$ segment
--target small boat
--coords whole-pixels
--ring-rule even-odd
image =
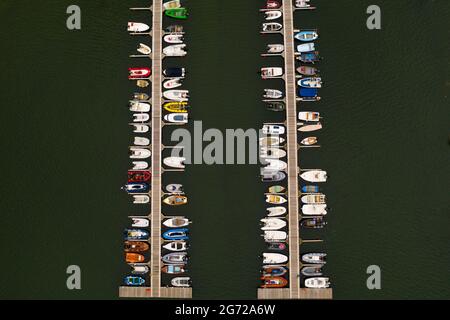
[[[137,147],[130,147],[129,150],[129,155],[130,159],[145,159],[150,157],[151,155],[151,151],[148,149],[141,148]]]
[[[149,225],[149,220],[145,218],[131,218],[132,220],[132,227],[139,227],[137,228],[148,227]]]
[[[281,3],[277,0],[267,0],[266,5],[264,8],[267,9],[277,9],[281,7]]]
[[[320,119],[320,113],[318,112],[299,112],[298,117],[299,120],[310,122],[318,122]]]
[[[320,100],[320,97],[318,97],[318,89],[316,88],[307,88],[299,87],[297,93],[297,94],[301,101],[315,101]]]
[[[298,129],[298,131],[303,132],[310,132],[320,130],[322,128],[322,124],[320,122],[316,124],[305,124],[307,125],[302,124]]]
[[[272,54],[278,54],[283,52],[284,50],[284,45],[282,44],[269,44],[267,47],[267,53]]]
[[[315,193],[319,192],[319,187],[315,185],[304,185],[303,187],[302,185],[301,192],[304,193]]]
[[[149,30],[151,28],[147,24],[135,22],[128,22],[127,29],[128,32],[135,33],[144,32]]]
[[[188,104],[187,102],[183,101],[182,102],[178,101],[170,101],[172,102],[167,102],[163,104],[163,108],[167,111],[176,113],[187,112]]]
[[[143,101],[148,101],[149,99],[149,95],[144,93],[134,93],[133,95],[133,99]]]
[[[184,241],[174,241],[162,246],[164,247],[163,248],[170,251],[183,251],[187,250],[188,246],[186,242]]]
[[[183,43],[183,34],[168,34],[163,37],[165,38],[163,38],[166,43],[173,44],[179,44]]]
[[[262,158],[266,158],[277,159],[282,158],[286,156],[286,151],[278,148],[270,147],[261,147],[260,152],[260,157]]]
[[[315,216],[326,215],[327,213],[326,208],[327,208],[326,204],[304,204],[301,209],[304,216],[305,215]]]
[[[262,79],[265,79],[277,77],[281,77],[283,74],[283,69],[280,67],[262,67],[260,73],[261,71],[261,75]]]
[[[188,114],[186,113],[171,113],[164,116],[164,120],[171,123],[185,124],[188,123]]]
[[[167,27],[166,30],[167,33],[177,34],[178,33],[183,33],[183,26],[181,25],[171,25]]]
[[[125,229],[124,232],[124,236],[125,240],[129,241],[130,240],[147,240],[149,237],[149,233],[147,230],[141,229]]]
[[[315,51],[315,44],[313,42],[309,42],[307,43],[301,44],[296,47],[298,53],[303,53],[308,52]]]
[[[147,195],[133,195],[133,203],[136,204],[145,204],[149,203],[150,199],[151,198]]]
[[[285,133],[285,127],[280,125],[264,125],[262,129],[263,134],[270,135],[281,135]]]
[[[188,229],[186,228],[182,228],[178,229],[170,229],[163,233],[163,235],[162,235],[165,240],[173,241],[188,240],[189,238],[188,233]]]
[[[313,145],[314,145],[318,142],[317,137],[308,137],[301,140],[301,144],[304,145],[308,146]]]
[[[125,185],[122,189],[129,193],[144,193],[148,192],[149,188],[149,184],[143,182],[141,183],[129,183]]]
[[[284,215],[287,211],[287,209],[281,206],[277,206],[275,207],[271,207],[267,208],[268,213],[268,217],[273,217],[280,216]]]
[[[282,204],[287,202],[287,201],[284,197],[276,195],[266,195],[266,202],[272,204]]]
[[[305,195],[301,197],[301,201],[306,204],[324,204],[325,202],[325,195],[323,194],[308,194],[310,195]]]
[[[150,68],[142,67],[140,68],[128,68],[129,74],[128,79],[135,79],[146,78],[150,77],[151,73],[151,69]]]
[[[266,11],[265,14],[265,19],[269,21],[271,20],[275,20],[281,17],[282,16],[282,12],[278,10],[272,10],[270,11]]]
[[[186,49],[185,51],[186,45],[187,44],[176,44],[174,45],[168,46],[163,49],[163,53],[165,56],[172,57],[178,57],[185,56],[187,53]]]
[[[133,274],[147,274],[149,271],[149,267],[146,265],[137,265],[131,264],[130,266],[133,268],[131,272]]]
[[[283,220],[278,218],[264,218],[260,220],[263,224],[263,225],[261,228],[261,230],[277,230],[281,229],[285,227],[287,223]]]
[[[267,247],[268,250],[282,251],[286,249],[287,248],[286,244],[279,242],[281,243],[269,243]]]
[[[166,9],[164,12],[166,16],[177,19],[187,19],[188,17],[188,12],[186,8],[172,8],[170,9]]]
[[[268,192],[271,193],[282,193],[286,190],[285,187],[278,185],[274,186],[269,187]]]
[[[274,159],[265,159],[263,160],[269,164],[264,167],[265,170],[274,171],[281,171],[286,169],[287,168],[287,164],[285,161]]]
[[[281,276],[287,273],[288,269],[286,267],[277,265],[267,265],[262,267],[262,274],[266,276]]]
[[[305,10],[308,9],[315,9],[315,7],[313,7],[309,4],[309,0],[296,0],[295,5],[296,8]]]
[[[302,261],[306,263],[319,264],[324,264],[326,263],[325,259],[327,254],[325,253],[308,253],[302,255]]]
[[[274,171],[268,172],[264,171],[261,175],[261,180],[264,182],[276,182],[284,180],[286,178],[286,174],[283,172],[278,171]]]
[[[187,159],[183,157],[168,157],[163,159],[163,163],[167,166],[169,167],[181,169],[185,168],[185,166],[183,162]]]
[[[181,82],[182,78],[175,78],[168,80],[163,83],[163,87],[166,89],[173,89],[182,86],[182,84]]]
[[[183,205],[187,203],[187,198],[186,196],[174,195],[172,196],[170,196],[164,199],[163,202],[168,205],[174,206]]]
[[[297,83],[300,86],[306,88],[321,88],[322,86],[322,82],[320,77],[309,77],[311,78],[307,78],[299,79]]]
[[[164,91],[163,94],[164,98],[171,100],[178,101],[187,101],[189,97],[189,91],[187,90],[167,90],[169,91]]]
[[[301,174],[300,177],[306,181],[313,182],[326,182],[327,178],[327,172],[322,170],[308,170],[310,171],[306,171]]]
[[[133,166],[133,170],[144,170],[148,168],[148,163],[145,161],[134,161],[132,162]]]
[[[268,147],[273,146],[278,146],[284,142],[285,140],[285,139],[278,136],[269,136],[260,138],[259,139],[260,146],[264,146]]]
[[[131,100],[130,102],[129,100],[129,110],[133,112],[149,112],[151,107],[152,106],[148,103],[140,102],[135,100]]]
[[[282,30],[283,29],[283,25],[279,23],[273,22],[269,22],[271,23],[263,23],[262,27],[262,31],[265,32],[277,32]]]
[[[191,282],[190,277],[176,277],[171,280],[171,285],[175,287],[189,287],[191,286]]]
[[[307,42],[316,40],[319,36],[317,30],[304,30],[299,32],[294,35],[294,38],[300,41]]]
[[[150,115],[147,113],[134,113],[133,116],[133,122],[148,122],[150,118]]]
[[[278,253],[263,253],[263,264],[280,264],[285,263],[288,261],[288,257],[285,255]]]
[[[172,78],[184,78],[185,74],[185,68],[175,67],[171,67],[173,68],[168,68],[164,70],[163,69],[163,74],[165,77]]]
[[[288,282],[288,280],[282,277],[276,276],[264,276],[260,278],[263,282],[263,284],[259,287],[264,288],[282,288],[287,286]]]
[[[152,51],[150,47],[142,43],[140,43],[138,48],[137,49],[138,52],[144,55],[150,55]]]
[[[136,85],[141,88],[145,88],[149,86],[150,84],[150,82],[146,80],[137,80]]]
[[[311,278],[305,279],[305,287],[310,288],[320,289],[327,288],[330,286],[329,278],[327,277],[313,277],[315,278]]]
[[[135,253],[126,253],[125,256],[125,261],[128,263],[140,263],[144,261],[145,259],[144,255]]]
[[[147,170],[129,170],[128,173],[128,182],[145,182],[150,180],[151,178],[151,172]]]
[[[271,230],[267,231],[264,231],[264,238],[265,242],[270,242],[268,243],[275,242],[283,242],[287,240],[287,233],[284,231],[276,231]]]
[[[165,10],[170,9],[179,8],[181,7],[181,3],[180,0],[173,0],[163,3],[163,7]]]
[[[149,146],[150,144],[150,140],[148,138],[142,137],[134,137],[134,145],[139,146]]]
[[[310,76],[316,75],[319,71],[317,68],[309,66],[301,66],[296,69],[296,70],[299,74],[303,75]]]
[[[321,276],[322,274],[322,267],[321,265],[319,266],[310,266],[304,267],[301,269],[301,273],[305,276],[311,276],[309,277],[316,276]]]
[[[273,89],[264,89],[264,92],[263,97],[267,99],[279,99],[283,97],[283,92],[279,90]]]
[[[124,284],[127,286],[143,286],[145,283],[145,279],[139,276],[126,276],[124,279]]]
[[[307,63],[314,63],[320,60],[320,56],[318,51],[314,51],[314,52],[301,53],[300,55],[296,57],[296,59],[302,62]]]
[[[281,101],[272,101],[274,102],[269,102],[265,105],[267,105],[267,109],[271,111],[276,111],[276,112],[280,111],[284,111],[285,109],[285,103]]]
[[[305,219],[301,222],[301,226],[307,228],[316,229],[320,229],[324,227],[327,223],[324,219],[323,217],[314,217],[312,218]]]
[[[183,227],[189,225],[190,221],[186,218],[176,217],[178,218],[171,218],[164,221],[163,224],[164,226],[174,228],[179,227]]]
[[[188,259],[187,254],[186,252],[172,252],[174,253],[169,253],[165,255],[162,257],[162,261],[167,264],[184,264],[186,263]]]
[[[148,250],[149,250],[149,244],[145,242],[139,241],[125,241],[124,246],[124,251],[127,252],[132,252],[136,253],[140,252],[144,252]]]
[[[150,127],[148,125],[144,124],[132,124],[134,128],[133,131],[135,133],[147,133],[150,129]]]
[[[168,274],[181,274],[186,272],[186,270],[184,266],[182,265],[166,265],[162,267],[161,271]]]
[[[170,184],[166,186],[166,191],[170,193],[183,193],[183,185],[181,184]]]

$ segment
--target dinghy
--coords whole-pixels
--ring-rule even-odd
[[[151,73],[151,69],[150,68],[142,67],[140,68],[128,68],[129,74],[128,79],[132,80],[135,79],[147,78],[150,77]]]
[[[165,255],[162,257],[162,261],[167,264],[186,264],[184,263],[188,260],[187,253],[188,252],[172,252],[174,253],[169,253]]]
[[[128,22],[127,29],[128,32],[135,33],[144,32],[149,30],[151,28],[147,24],[135,22]]]
[[[262,274],[265,276],[281,276],[287,273],[288,269],[286,267],[277,265],[267,265],[262,267]]]
[[[144,170],[148,168],[148,163],[145,161],[134,161],[132,162],[133,166],[133,170]]]
[[[181,8],[176,8],[166,9],[164,12],[166,16],[176,19],[180,19],[184,20],[188,18],[188,12],[186,8],[183,8],[179,7]]]
[[[302,255],[302,261],[306,263],[317,264],[324,264],[326,263],[325,259],[327,254],[325,253],[307,253]]]
[[[127,252],[144,252],[148,250],[149,250],[149,244],[145,242],[139,241],[125,241],[124,244],[124,251]]]
[[[264,240],[267,242],[282,242],[286,241],[287,237],[287,233],[284,231],[275,231],[269,230],[271,231],[264,231]]]
[[[294,38],[300,41],[307,42],[316,40],[319,36],[317,30],[302,30],[294,35]]]
[[[299,9],[305,10],[310,9],[308,10],[315,9],[315,7],[313,7],[309,4],[309,0],[296,0],[295,5],[296,8]]]
[[[262,32],[277,32],[282,30],[283,29],[283,25],[279,23],[273,22],[269,22],[271,23],[263,23],[262,28]]]
[[[314,63],[319,61],[320,60],[320,56],[318,51],[314,51],[314,52],[301,53],[300,55],[296,57],[296,59],[302,62],[307,63]]]
[[[187,53],[186,49],[185,51],[186,45],[187,44],[176,44],[164,48],[163,50],[163,54],[166,56],[171,57],[178,57],[185,56]]]
[[[127,286],[143,286],[145,283],[145,279],[141,277],[137,276],[128,276],[124,278],[124,285]]]
[[[125,229],[124,232],[124,238],[126,241],[135,240],[147,240],[149,237],[149,233],[147,230],[141,229]]]
[[[320,77],[309,77],[311,78],[307,78],[299,79],[297,83],[300,87],[307,88],[321,88],[322,86],[322,82]]]
[[[285,133],[285,127],[281,125],[264,125],[262,129],[262,133],[268,135],[281,135]]]
[[[264,182],[276,182],[284,180],[286,178],[286,174],[284,172],[274,171],[269,171],[271,172],[264,171],[261,175],[261,180]]]
[[[315,216],[326,215],[327,213],[326,208],[327,208],[326,204],[305,204],[307,205],[303,205],[301,209],[303,214],[304,215]]]
[[[161,270],[163,273],[172,274],[181,274],[186,272],[186,270],[184,266],[182,265],[164,265]]]
[[[137,80],[136,85],[141,88],[145,88],[149,86],[150,84],[150,82],[146,80]]]
[[[185,74],[185,68],[175,67],[171,67],[173,68],[168,68],[164,70],[163,71],[163,75],[168,78],[184,78]]]
[[[173,44],[179,44],[183,43],[183,34],[167,34],[169,35],[165,35],[164,38],[163,38],[166,43]]]
[[[315,278],[311,278],[305,279],[305,287],[310,288],[320,289],[327,288],[330,286],[329,278],[327,277],[313,277]]]
[[[265,19],[269,21],[278,19],[282,16],[282,12],[278,10],[272,10],[270,11],[266,11],[265,14]]]
[[[175,218],[171,218],[164,221],[163,224],[164,226],[174,228],[179,227],[183,227],[189,225],[190,221],[186,218],[177,217]]]
[[[171,280],[171,285],[175,287],[190,287],[191,283],[190,277],[176,277]]]
[[[148,183],[143,182],[141,183],[128,183],[123,187],[121,188],[124,190],[128,193],[146,193],[149,191],[149,187],[150,188]]]
[[[188,104],[187,102],[183,101],[184,102],[176,101],[170,101],[172,102],[167,102],[163,104],[163,108],[167,111],[169,112],[180,113],[187,112]]]
[[[303,75],[310,76],[316,75],[319,71],[317,68],[309,66],[301,66],[296,69],[296,70],[299,74]]]
[[[149,95],[144,93],[135,93],[133,94],[133,98],[134,100],[143,101],[148,101],[149,99]]]
[[[272,186],[268,188],[269,193],[282,193],[286,190],[285,187],[277,185],[276,186]]]
[[[145,204],[149,203],[150,199],[151,198],[147,195],[133,195],[133,203],[136,204]]]
[[[267,208],[268,213],[267,216],[270,217],[282,216],[283,215],[287,212],[287,209],[281,206],[277,206],[275,207],[271,207]]]
[[[298,53],[303,53],[308,52],[315,51],[315,44],[312,42],[308,43],[306,43],[298,45],[297,46],[296,48]]]
[[[145,159],[150,157],[151,155],[151,151],[148,149],[141,148],[137,147],[130,147],[129,150],[129,155],[130,159]]]
[[[306,228],[315,229],[320,229],[324,227],[327,223],[324,219],[323,217],[314,217],[312,218],[305,219],[301,222],[301,226]]]
[[[298,115],[298,119],[303,121],[312,122],[318,122],[320,119],[320,113],[318,112],[299,112]]]
[[[187,90],[167,90],[169,91],[164,91],[163,94],[164,98],[171,100],[178,101],[188,101],[189,95],[189,91]]]
[[[188,234],[188,229],[186,228],[182,228],[178,229],[170,229],[163,233],[163,235],[162,235],[165,240],[174,241],[187,240],[189,239]]]
[[[318,142],[317,137],[308,137],[301,140],[301,144],[307,146],[314,145]]]
[[[278,136],[269,136],[265,137],[259,138],[259,142],[262,147],[265,147],[278,146],[284,142],[285,140],[285,139]]]
[[[149,146],[150,142],[151,141],[147,138],[143,137],[134,137],[134,145],[139,146]]]
[[[151,172],[147,170],[129,170],[128,173],[128,182],[145,182],[150,180],[151,178]]]
[[[148,103],[140,102],[133,100],[132,99],[129,103],[129,110],[133,112],[149,112],[151,107],[152,106]]]
[[[288,257],[285,255],[278,253],[263,253],[263,264],[282,264],[287,262],[288,261]]]
[[[320,189],[319,188],[318,186],[314,185],[304,185],[303,187],[302,185],[301,192],[304,193],[318,193]]]
[[[133,116],[133,122],[149,122],[147,121],[151,118],[150,117],[148,113],[134,113]]]
[[[282,204],[287,202],[287,201],[284,197],[276,195],[266,195],[266,202],[272,204]]]
[[[298,131],[303,132],[310,132],[320,130],[322,128],[322,124],[320,122],[316,124],[312,124],[304,125],[302,124],[298,129]]]
[[[144,55],[150,55],[151,53],[152,52],[150,47],[142,43],[140,43],[138,48],[137,49],[138,52]]]
[[[266,4],[264,8],[265,9],[277,9],[281,7],[281,2],[280,2],[277,0],[267,0]]]
[[[265,159],[263,160],[269,164],[263,168],[266,170],[279,171],[285,170],[287,168],[287,164],[285,161],[273,159]]]
[[[263,276],[262,278],[261,276],[262,283],[263,282],[260,287],[263,288],[283,288],[287,286],[288,284],[288,280],[282,277],[276,276]]]
[[[277,159],[285,157],[287,153],[285,152],[287,151],[278,148],[268,147],[261,147],[260,152],[260,157],[265,158]]]
[[[163,7],[165,10],[170,9],[179,8],[181,7],[181,3],[180,0],[173,0],[163,3]]]
[[[131,264],[132,269],[131,273],[134,274],[147,274],[149,271],[149,267],[146,265],[137,265]]]
[[[126,253],[125,255],[125,259],[126,263],[140,263],[144,262],[145,258],[144,255],[135,253]]]
[[[301,269],[301,273],[305,276],[321,276],[322,274],[322,267],[321,265],[316,267],[314,266],[310,266],[304,267]]]
[[[188,114],[186,113],[171,113],[164,116],[164,120],[170,123],[184,124],[188,123]]]
[[[261,74],[262,79],[267,79],[271,78],[280,77],[283,75],[283,69],[280,67],[263,67],[260,72]]]
[[[272,101],[274,102],[270,102],[266,103],[267,107],[268,110],[273,111],[279,112],[280,111],[284,111],[285,109],[285,103],[281,101]]]
[[[312,194],[308,195],[305,195],[301,197],[301,199],[302,203],[307,204],[324,204],[325,202],[325,195],[323,194]]]
[[[327,172],[322,170],[308,170],[310,171],[306,171],[301,174],[300,177],[306,181],[313,182],[326,182],[327,178]]]
[[[170,193],[183,193],[183,185],[181,184],[170,184],[166,186],[166,191]]]
[[[278,218],[264,218],[260,220],[263,224],[263,227],[262,225],[261,230],[278,230],[284,228],[286,225],[286,221],[283,220]]]
[[[170,251],[182,251],[187,250],[188,246],[186,242],[184,241],[174,241],[162,246],[164,247],[163,248]]]
[[[182,86],[181,80],[183,79],[181,78],[176,78],[168,80],[163,83],[163,87],[166,89],[173,89]]]
[[[282,251],[286,249],[287,247],[288,246],[284,243],[280,242],[278,243],[269,243],[267,247],[268,250]]]
[[[170,196],[164,199],[163,202],[168,205],[174,206],[183,205],[187,203],[187,198],[186,196],[174,195],[172,196]]]
[[[168,157],[163,159],[163,163],[167,166],[169,167],[181,169],[185,168],[185,166],[183,162],[187,159],[183,157]]]
[[[183,33],[183,26],[181,25],[170,25],[166,28],[166,32],[168,33],[175,34],[179,33]]]
[[[149,225],[149,220],[144,218],[131,218],[132,220],[132,227],[148,227]]]
[[[272,54],[279,54],[283,52],[284,50],[284,45],[282,44],[269,44],[267,47],[267,53]]]
[[[264,92],[263,97],[267,99],[279,99],[283,97],[283,92],[279,90],[273,89],[264,89]]]

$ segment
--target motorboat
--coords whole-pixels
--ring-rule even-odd
[[[310,288],[320,289],[327,288],[330,286],[329,278],[327,277],[315,277],[311,278],[305,279],[305,287]]]
[[[283,92],[279,90],[273,89],[264,89],[264,92],[263,97],[267,99],[279,99],[283,97]]]
[[[264,125],[262,129],[262,133],[268,135],[281,135],[285,133],[285,127],[281,125]]]
[[[151,155],[151,151],[148,149],[137,147],[130,147],[129,150],[129,155],[130,159],[145,159],[150,157]]]
[[[320,190],[319,186],[315,185],[305,185],[301,187],[301,192],[304,193],[318,193]]]
[[[133,98],[134,100],[143,101],[148,101],[150,97],[149,96],[148,94],[142,93],[135,93],[133,94]]]
[[[327,178],[327,172],[322,170],[309,170],[304,172],[299,176],[306,181],[311,182],[326,182]]]
[[[297,93],[298,96],[300,101],[316,101],[320,100],[320,97],[318,95],[318,89],[316,88],[309,88],[299,87]]]
[[[274,22],[270,22],[268,23],[263,23],[262,27],[262,31],[265,32],[277,32],[282,30],[283,29],[283,25],[279,23]]]
[[[172,274],[181,274],[186,272],[184,265],[164,265],[161,270],[163,273]]]
[[[149,267],[146,265],[142,265],[130,264],[130,265],[132,268],[131,273],[134,274],[147,274],[149,271]]]
[[[168,157],[163,159],[163,162],[166,166],[174,168],[181,169],[185,168],[184,161],[187,159],[183,157]]]
[[[260,150],[260,157],[263,158],[268,158],[275,159],[284,158],[286,155],[287,154],[285,150],[277,148],[271,147],[261,147]]]
[[[165,255],[162,257],[162,261],[167,264],[182,264],[186,263],[188,259],[187,254],[187,252],[172,252],[174,253],[169,253]]]
[[[174,241],[163,245],[164,250],[165,249],[171,251],[183,251],[187,250],[188,246],[186,242],[184,241]]]
[[[135,100],[131,100],[129,103],[129,110],[133,112],[149,112],[151,107],[151,106],[149,103],[141,102]]]
[[[145,279],[139,276],[126,276],[124,279],[124,285],[129,286],[143,286],[145,283]]]
[[[166,111],[171,112],[178,113],[187,112],[188,107],[189,107],[187,102],[183,101],[172,101],[168,102],[163,103],[163,107]]]
[[[282,16],[282,12],[279,10],[272,10],[268,11],[265,11],[265,19],[269,21],[278,19]]]
[[[176,57],[185,56],[187,53],[186,49],[185,51],[186,45],[187,44],[176,44],[174,45],[168,46],[163,49],[163,53],[165,56],[172,57]]]
[[[281,5],[280,1],[276,0],[267,0],[264,9],[277,9],[281,7]]]
[[[275,242],[273,243],[269,243],[267,247],[268,250],[280,251],[284,251],[287,247],[288,246],[284,243],[280,242],[276,243]]]
[[[261,228],[261,230],[278,230],[284,228],[286,225],[286,221],[283,220],[278,218],[264,218],[260,220],[262,221],[263,225]]]
[[[267,46],[267,53],[270,54],[279,54],[283,52],[284,50],[284,45],[282,44],[270,44],[268,45]]]
[[[164,12],[166,16],[176,19],[180,19],[184,20],[188,18],[188,12],[186,8],[183,8],[179,7],[181,8],[176,8],[166,9]]]
[[[278,171],[265,171],[261,173],[261,180],[264,182],[276,182],[284,180],[286,178],[286,174],[284,172]]]
[[[137,49],[138,52],[144,55],[150,55],[152,51],[150,47],[142,43],[140,43],[138,48]]]
[[[147,195],[133,195],[133,203],[136,204],[145,204],[149,203],[150,199],[151,198]]]
[[[322,266],[320,265],[318,266],[307,266],[302,268],[301,271],[302,275],[312,277],[317,276],[321,276],[322,274]]]
[[[129,170],[128,173],[128,181],[129,183],[134,182],[146,182],[150,180],[151,178],[151,172],[147,170]]]
[[[164,30],[168,33],[175,34],[183,33],[183,26],[181,25],[170,25]]]
[[[175,218],[171,218],[164,221],[163,224],[164,226],[174,228],[178,227],[182,227],[186,226],[190,224],[190,221],[186,218],[177,217]]]
[[[183,185],[181,184],[170,184],[166,186],[166,191],[170,193],[183,193]]]
[[[168,68],[164,70],[163,71],[163,75],[168,78],[184,78],[185,76],[185,68],[177,67],[171,67],[173,68]]]
[[[322,124],[320,122],[316,124],[302,124],[298,129],[298,131],[303,132],[310,132],[320,130],[322,128]]]
[[[303,145],[308,146],[315,145],[318,141],[317,137],[311,136],[313,137],[309,137],[302,139],[300,143]]]
[[[284,197],[276,195],[266,195],[266,202],[272,204],[282,204],[287,202],[287,201]]]
[[[297,83],[300,87],[309,88],[321,88],[322,86],[322,81],[320,77],[311,77],[307,78],[299,79]]]
[[[261,276],[262,283],[263,282],[260,287],[263,288],[282,288],[287,286],[288,284],[288,280],[282,277],[276,276],[263,276],[262,278]]]
[[[320,229],[324,227],[327,223],[324,219],[323,217],[313,217],[311,218],[310,218],[302,220],[301,225],[303,227],[313,229]]]
[[[316,40],[319,36],[317,30],[301,30],[294,35],[294,38],[300,41],[307,42]]]
[[[184,124],[188,123],[188,114],[186,113],[171,113],[164,116],[164,120],[171,123]]]
[[[147,240],[149,237],[149,232],[146,230],[142,229],[138,229],[132,228],[134,229],[125,229],[124,232],[124,238],[126,241],[133,240]]]
[[[309,194],[301,197],[301,199],[302,203],[307,204],[324,204],[325,202],[325,195],[323,194]]]
[[[262,79],[265,79],[277,77],[281,77],[283,74],[283,69],[280,67],[265,67],[261,68],[261,75]]]
[[[181,1],[179,0],[173,0],[163,3],[163,6],[164,10],[178,8],[182,7],[181,6]]]
[[[139,227],[137,228],[148,227],[149,225],[149,220],[145,218],[134,218],[133,216],[132,221],[132,227]]]
[[[265,276],[281,276],[287,273],[288,271],[288,269],[286,267],[278,265],[267,265],[262,267],[262,274]]]
[[[189,238],[188,233],[188,229],[186,228],[181,228],[177,229],[170,229],[164,232],[163,235],[162,235],[165,240],[174,241],[188,240]]]
[[[264,238],[265,242],[283,242],[287,240],[287,233],[284,231],[279,231],[267,230],[269,231],[264,231]]]
[[[189,91],[187,90],[167,90],[169,91],[164,91],[163,94],[164,98],[171,100],[178,101],[188,101],[189,95]]]
[[[166,43],[173,44],[179,44],[183,43],[183,34],[168,34],[163,37],[165,38],[163,38]]]
[[[271,207],[267,208],[268,213],[267,216],[270,217],[282,216],[282,215],[286,214],[287,210],[285,207],[279,206],[275,206],[277,207]]]
[[[136,253],[125,253],[125,259],[126,263],[140,263],[144,262],[145,258],[144,255]]]
[[[276,112],[280,111],[284,111],[285,109],[285,103],[281,101],[272,101],[274,102],[270,102],[266,103],[267,107],[268,110],[272,111],[276,111]]]
[[[314,51],[312,52],[301,53],[298,57],[297,55],[296,59],[298,60],[305,63],[313,63],[317,62],[321,59],[318,51]]]
[[[315,51],[315,46],[314,42],[310,42],[302,44],[296,46],[296,48],[298,53],[302,53]]]
[[[151,69],[146,67],[142,67],[138,68],[128,68],[129,74],[128,79],[132,80],[133,79],[139,79],[146,78],[150,77],[151,73]]]
[[[133,122],[148,122],[150,118],[150,115],[147,113],[134,113],[133,116]]]
[[[302,121],[313,122],[318,122],[320,119],[320,113],[318,112],[299,112],[298,115],[298,119]]]
[[[278,185],[273,186],[269,187],[268,191],[270,192],[268,193],[283,193],[286,189],[285,187]]]
[[[326,208],[327,210],[327,205],[325,204],[304,204],[301,209],[304,216],[315,216],[326,215],[327,213]]]
[[[148,251],[149,249],[149,245],[147,242],[139,241],[125,241],[124,244],[124,251],[127,252],[132,252],[136,253]]]
[[[142,183],[127,183],[122,189],[129,193],[145,193],[149,191],[149,184],[144,182],[140,182]]]
[[[148,125],[144,124],[132,124],[133,128],[133,132],[136,133],[147,133],[150,129],[150,127]]]
[[[302,255],[302,261],[306,263],[317,264],[324,264],[326,263],[325,259],[327,254],[325,253],[307,253]]]
[[[148,168],[148,162],[144,161],[134,161],[132,162],[133,166],[132,170],[144,170]]]
[[[176,277],[171,280],[171,285],[175,287],[189,287],[191,286],[191,282],[190,277]]]
[[[166,89],[173,89],[182,86],[181,80],[183,79],[181,78],[173,78],[168,80],[163,83],[163,87]]]
[[[263,264],[282,264],[287,262],[288,261],[288,257],[286,255],[278,253],[263,253]]]
[[[295,3],[295,8],[303,10],[308,10],[315,9],[315,7],[312,7],[309,2],[309,0],[296,0]]]
[[[149,86],[150,84],[150,82],[146,80],[137,80],[136,85],[141,88],[145,88]]]
[[[142,137],[134,137],[134,145],[139,146],[149,146],[150,144],[150,140],[148,138]]]
[[[285,161],[274,159],[264,159],[264,163],[265,162],[269,163],[263,168],[267,170],[280,171],[284,170],[287,168],[287,164]]]
[[[285,139],[281,137],[277,136],[269,136],[260,138],[259,139],[260,146],[265,147],[271,147],[278,146],[283,143],[284,143]]]
[[[148,31],[150,28],[151,27],[146,24],[137,22],[128,22],[127,29],[128,32],[134,33],[138,33]]]
[[[301,66],[296,69],[296,70],[299,74],[309,76],[313,76],[319,73],[319,71],[317,68],[310,66]]]
[[[173,195],[164,199],[163,202],[168,205],[174,206],[183,205],[187,203],[187,201],[188,201],[186,196],[177,195]]]

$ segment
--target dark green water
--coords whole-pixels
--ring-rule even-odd
[[[365,25],[366,9],[371,1],[317,1],[317,12],[296,13],[296,27],[319,27],[321,34],[319,48],[325,59],[320,65],[325,83],[322,102],[302,105],[300,109],[323,112],[325,126],[320,135],[322,149],[305,151],[300,154],[301,166],[325,168],[331,174],[325,190],[332,209],[325,232],[304,234],[304,238],[323,237],[327,243],[318,247],[329,253],[326,272],[332,279],[336,299],[448,298],[450,294],[449,277],[450,254],[448,248],[450,215],[448,195],[450,177],[448,136],[449,52],[449,3],[444,0],[377,1],[382,9],[382,31],[368,31]],[[67,1],[45,1],[45,5],[30,1],[4,0],[0,4],[2,115],[1,135],[3,179],[0,206],[2,255],[0,289],[0,298],[22,298],[109,299],[117,297],[117,288],[126,269],[122,254],[122,230],[128,223],[127,216],[138,212],[118,188],[124,181],[128,167],[127,147],[130,143],[129,113],[125,106],[133,87],[126,79],[126,67],[142,64],[127,58],[139,40],[127,36],[124,30],[127,20],[149,20],[148,13],[129,13],[127,7],[146,5],[148,1],[77,1],[82,10],[82,31],[72,32],[65,28]],[[167,61],[188,67],[189,76],[185,83],[192,96],[191,120],[203,120],[203,128],[253,128],[278,118],[259,103],[262,88],[268,86],[256,73],[261,65],[281,65],[282,61],[276,58],[265,60],[259,57],[266,43],[282,39],[258,34],[262,17],[257,11],[264,1],[198,1],[186,1],[192,17],[186,24],[189,55],[185,60]],[[258,166],[196,166],[188,166],[186,173],[167,175],[164,182],[182,181],[190,198],[189,206],[178,211],[193,219],[190,271],[194,278],[194,298],[255,298],[260,261],[258,255],[264,250],[257,221],[264,215],[263,185],[259,183]],[[82,267],[82,291],[66,290],[66,267],[73,263]],[[369,291],[366,287],[366,267],[373,264],[382,267],[382,291]]]

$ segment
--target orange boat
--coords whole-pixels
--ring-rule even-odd
[[[135,253],[126,253],[125,255],[125,259],[127,263],[136,263],[143,262],[145,258],[143,255]]]
[[[144,252],[148,250],[149,248],[149,244],[145,242],[139,241],[125,241],[124,246],[124,251],[127,252]]]
[[[285,287],[288,283],[288,282],[285,278],[276,276],[264,276],[260,278],[263,282],[264,283],[260,286],[263,288],[280,288]]]

